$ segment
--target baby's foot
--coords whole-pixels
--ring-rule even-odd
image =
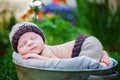
[[[104,63],[108,66],[110,63],[110,59],[106,51],[101,52],[103,53],[102,57],[100,61],[102,63]]]

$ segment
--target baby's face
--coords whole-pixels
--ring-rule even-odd
[[[33,53],[40,54],[40,53],[43,49],[44,48],[44,44],[43,40],[41,36],[33,32],[28,32],[26,33],[25,33],[19,38],[18,43],[17,49],[19,53],[23,55],[29,53]]]

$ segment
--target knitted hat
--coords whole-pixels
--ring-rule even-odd
[[[14,25],[9,35],[9,38],[12,46],[15,51],[18,52],[17,48],[18,44],[18,39],[19,41],[20,36],[27,32],[34,32],[38,34],[42,37],[42,38],[45,43],[45,38],[42,31],[38,28],[38,26],[32,23],[28,22],[23,22],[19,23],[16,23],[18,24]]]
[[[79,56],[86,56],[94,59],[98,61],[101,59],[102,55],[103,47],[101,43],[98,39],[93,36],[83,35],[84,34],[80,35],[79,35],[75,42],[75,44],[73,50],[73,54],[76,55],[72,57]]]

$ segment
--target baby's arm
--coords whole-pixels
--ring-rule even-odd
[[[34,53],[28,53],[22,56],[24,58],[22,59],[32,58],[42,60],[52,59],[56,59],[58,57],[52,56],[54,57],[48,57],[44,56]]]
[[[106,51],[101,52],[103,53],[102,57],[100,61],[101,64],[105,66],[108,66],[110,63],[110,59]]]
[[[28,53],[24,55],[22,55],[23,59],[34,58],[35,59],[44,60],[51,59],[48,57],[42,56],[38,54],[34,53]]]

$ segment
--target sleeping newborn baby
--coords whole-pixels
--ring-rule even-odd
[[[66,43],[52,46],[50,45],[45,44],[45,38],[42,31],[41,30],[38,26],[33,23],[27,22],[22,22],[14,25],[11,31],[9,36],[11,44],[15,52],[21,54],[24,59],[33,58],[41,60],[56,59],[67,59],[77,57],[86,56],[96,60],[100,62],[102,65],[107,66],[110,64],[110,60],[108,54],[104,51],[101,43],[98,39],[93,36],[88,35],[84,34],[82,34],[78,35],[77,39]]]

